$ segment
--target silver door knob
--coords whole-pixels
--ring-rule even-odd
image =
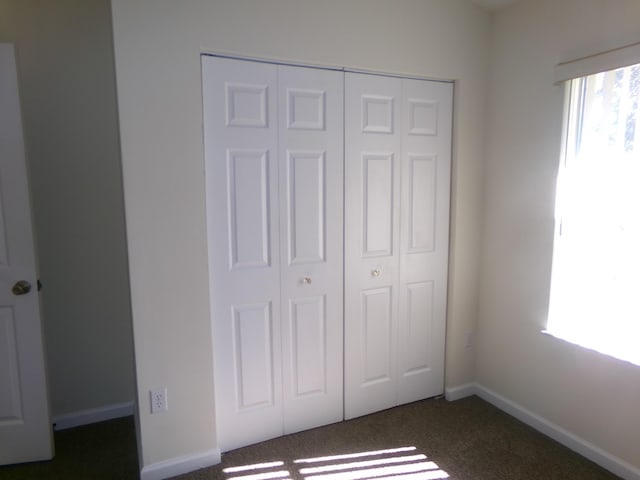
[[[31,290],[31,285],[28,281],[24,280],[19,280],[21,281],[16,282],[12,288],[12,293],[15,295],[23,295],[29,293]]]
[[[303,278],[302,283],[305,284],[311,284],[312,282],[312,281],[311,277],[307,276]]]
[[[381,270],[377,268],[373,270],[372,269],[371,275],[374,277],[379,277],[381,274]]]

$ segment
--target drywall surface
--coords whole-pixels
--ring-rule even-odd
[[[112,6],[134,328],[141,429],[142,466],[216,448],[211,333],[209,313],[200,62],[200,52],[232,52],[239,55],[283,59],[323,65],[346,66],[456,80],[451,251],[446,385],[458,385],[474,379],[474,349],[464,349],[464,333],[475,328],[480,219],[481,182],[490,15],[466,0],[406,0],[400,3],[379,0],[325,1],[274,0],[267,2],[255,0],[112,0]],[[146,408],[148,390],[161,384],[168,387],[169,412],[151,417]]]
[[[132,401],[135,395],[133,352],[120,155],[119,147],[110,5],[108,0],[63,0],[52,2],[33,0],[0,0],[0,40],[14,43],[16,50],[39,270],[43,285],[41,295],[52,413],[55,417]]]
[[[491,75],[489,105],[483,244],[480,284],[481,295],[479,321],[477,379],[479,383],[636,467],[640,467],[640,368],[541,334],[546,325],[554,228],[555,185],[559,162],[563,108],[563,87],[553,85],[553,68],[558,63],[640,41],[640,3],[634,0],[607,2],[596,0],[525,0],[493,16]]]

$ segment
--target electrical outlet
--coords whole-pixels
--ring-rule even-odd
[[[150,390],[150,398],[151,412],[152,414],[157,413],[168,410],[167,395],[167,391],[166,387],[161,387]]]
[[[465,349],[469,349],[473,347],[475,338],[474,339],[475,336],[473,331],[466,331],[464,337],[464,347]]]

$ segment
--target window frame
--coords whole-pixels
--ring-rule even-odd
[[[640,68],[640,56],[635,63],[575,78],[565,82],[562,140],[556,191],[555,220],[547,321],[547,327],[543,332],[564,340],[640,366],[640,354],[631,353],[628,343],[628,332],[640,333],[640,316],[636,326],[620,322],[616,325],[625,325],[617,334],[602,326],[603,320],[595,320],[597,316],[590,316],[585,323],[580,323],[575,319],[565,321],[560,317],[578,315],[582,309],[576,307],[575,294],[577,288],[569,293],[563,288],[571,284],[571,273],[568,273],[567,264],[571,262],[572,255],[566,255],[567,247],[576,246],[575,239],[563,238],[565,219],[569,218],[567,205],[569,196],[572,192],[571,188],[580,177],[576,172],[577,162],[591,162],[593,153],[581,155],[580,148],[589,144],[583,144],[585,122],[592,120],[584,114],[591,105],[587,105],[590,76],[628,68],[633,80],[632,68]],[[640,108],[636,104],[635,111],[633,140],[635,145],[630,158],[640,155]],[[617,122],[626,121],[626,117],[622,116],[622,121],[618,111]],[[605,252],[612,245],[608,243],[602,248]],[[635,95],[627,90],[628,100]],[[589,304],[602,307],[602,303],[594,302]],[[626,142],[627,132],[625,127],[623,141]],[[569,302],[563,301],[563,297],[569,298]],[[610,94],[603,92],[604,98]],[[596,222],[597,226],[606,224]],[[631,305],[630,301],[622,306]],[[603,109],[606,113],[606,101]],[[624,344],[622,348],[615,347]]]

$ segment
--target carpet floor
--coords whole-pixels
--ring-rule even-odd
[[[221,464],[176,477],[172,480],[257,480],[261,479],[356,480],[371,478],[378,480],[425,480],[443,478],[458,480],[606,480],[619,478],[477,397],[469,397],[452,403],[442,399],[429,399],[351,420],[285,436],[225,453]],[[134,424],[132,417],[56,432],[56,458],[49,462],[0,467],[0,480],[63,479],[67,480],[136,479],[138,474]],[[246,466],[264,464],[250,469]]]
[[[282,437],[223,454],[221,465],[177,477],[173,480],[252,479],[248,475],[288,472],[286,478],[316,480],[351,480],[367,478],[406,480],[448,478],[456,480],[591,480],[618,479],[614,475],[475,396],[452,402],[441,399],[430,399],[391,409],[352,420]],[[363,456],[302,462],[300,460],[331,456],[341,456],[361,452]],[[279,464],[253,470],[239,470],[238,467],[272,462]],[[397,452],[386,451],[405,448]]]
[[[0,480],[128,480],[137,479],[139,474],[134,420],[132,416],[54,432],[55,455],[54,460],[9,466],[0,466]]]

